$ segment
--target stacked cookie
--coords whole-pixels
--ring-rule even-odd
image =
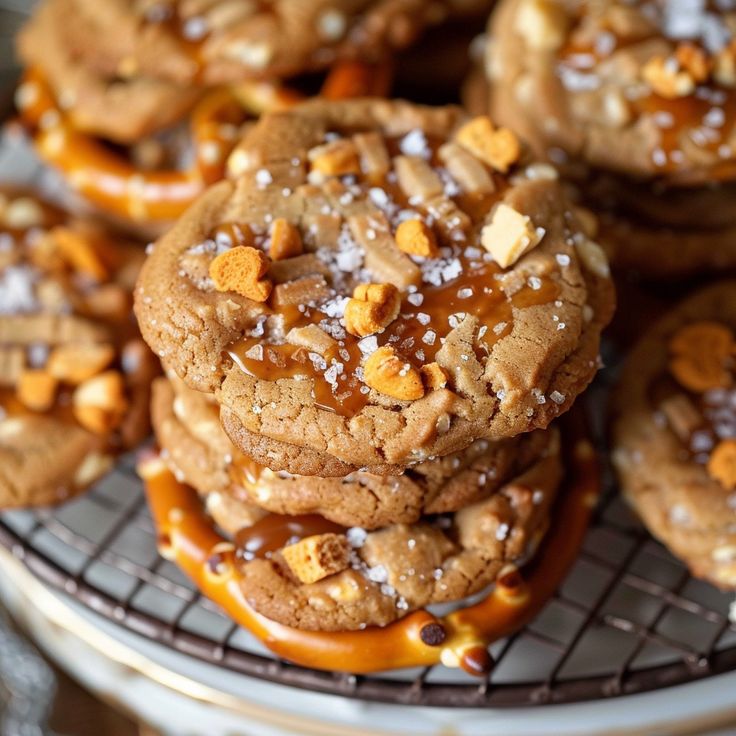
[[[135,290],[136,312],[146,341],[161,358],[170,376],[156,385],[152,412],[157,436],[173,471],[203,495],[208,511],[234,543],[246,601],[259,614],[299,629],[343,631],[387,624],[424,605],[461,599],[492,583],[502,570],[531,556],[550,522],[550,511],[565,470],[559,431],[548,424],[568,409],[597,372],[600,332],[612,315],[613,295],[606,258],[563,195],[554,168],[529,160],[515,135],[484,117],[468,119],[456,108],[429,108],[381,99],[347,102],[315,102],[264,117],[237,146],[229,161],[231,179],[212,187],[153,247]]]
[[[628,2],[575,2],[539,0],[504,0],[492,18],[489,28],[490,42],[486,58],[491,114],[526,138],[538,153],[559,163],[579,185],[581,199],[602,216],[599,238],[617,266],[659,279],[736,266],[736,217],[732,206],[736,152],[733,122],[736,81],[736,15],[729,4],[694,3],[686,8],[677,3]],[[475,105],[483,104],[483,89],[473,83],[471,93]]]
[[[132,285],[143,255],[139,249],[113,242],[107,234],[88,222],[71,217],[29,195],[5,190],[0,196],[0,508],[56,503],[82,490],[112,467],[116,451],[137,446],[149,433],[148,408],[151,379],[159,372],[153,357],[139,338],[130,314]]]
[[[17,94],[17,106],[42,159],[61,172],[69,186],[97,210],[146,235],[161,233],[207,186],[223,177],[225,158],[247,121],[260,112],[293,104],[302,95],[282,87],[280,80],[324,69],[345,59],[384,64],[389,53],[412,43],[426,27],[454,18],[487,12],[489,0],[423,2],[419,0],[391,0],[387,2],[242,2],[238,0],[141,0],[133,1],[45,0],[18,37],[18,52],[27,72]],[[328,96],[386,93],[386,75],[368,73],[355,63],[337,69],[323,89]]]

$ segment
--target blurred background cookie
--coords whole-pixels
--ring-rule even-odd
[[[131,317],[131,289],[143,256],[139,248],[114,241],[110,235],[88,222],[68,217],[33,196],[5,190],[0,198],[0,507],[37,505],[61,501],[84,488],[110,469],[117,451],[136,446],[148,433],[148,396],[157,362],[140,339]]]
[[[601,213],[600,241],[610,252],[615,264],[655,277],[684,276],[700,271],[716,270],[736,265],[736,221],[732,206],[735,166],[733,119],[734,109],[734,32],[736,17],[730,7],[697,5],[684,12],[678,4],[635,2],[554,2],[547,0],[504,0],[491,19],[485,67],[489,80],[491,113],[502,123],[511,127],[532,145],[537,153],[556,162],[580,183],[580,199]]]
[[[613,459],[621,480],[622,490],[654,535],[688,564],[694,574],[725,588],[736,588],[736,391],[733,384],[736,373],[736,282],[726,281],[707,287],[682,302],[650,329],[628,356],[614,402],[615,412]]]

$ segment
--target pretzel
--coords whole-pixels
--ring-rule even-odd
[[[336,100],[366,96],[385,97],[389,94],[392,83],[393,71],[392,66],[388,61],[371,64],[356,60],[344,60],[335,63],[329,71],[320,91],[320,97],[330,100]]]
[[[123,154],[113,151],[92,135],[77,130],[57,104],[49,85],[38,69],[30,68],[25,73],[21,87],[24,93],[18,95],[18,105],[22,120],[32,133],[35,146],[42,159],[62,172],[71,185],[87,199],[105,211],[137,222],[165,222],[176,218],[208,185],[224,177],[227,155],[236,141],[232,129],[250,115],[256,116],[266,111],[288,107],[302,100],[301,95],[287,88],[263,82],[245,82],[231,88],[214,90],[203,97],[192,112],[190,123],[193,147],[196,154],[190,168],[149,171],[140,170]]]
[[[508,635],[532,619],[557,589],[576,556],[600,490],[599,469],[594,449],[577,425],[569,433],[568,481],[555,512],[561,522],[553,525],[530,564],[522,571],[511,565],[501,572],[492,591],[481,601],[440,618],[420,609],[383,628],[371,627],[358,631],[330,632],[304,631],[275,622],[257,613],[245,600],[235,546],[217,532],[212,521],[207,517],[197,492],[177,480],[157,453],[150,453],[139,460],[138,471],[145,484],[149,506],[158,532],[161,555],[176,562],[206,596],[221,606],[238,623],[246,628],[276,654],[300,665],[324,670],[363,673],[410,667],[427,667],[441,663],[478,676],[486,675],[494,665],[486,649],[490,643]]]

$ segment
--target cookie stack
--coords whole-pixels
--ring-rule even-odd
[[[549,2],[537,0],[505,0],[494,14],[488,31],[492,40],[486,55],[491,114],[529,140],[538,155],[557,161],[578,184],[580,199],[601,216],[600,240],[616,266],[654,278],[685,277],[700,272],[733,268],[736,264],[736,215],[732,205],[736,183],[736,139],[733,126],[736,95],[736,15],[730,5],[636,2]]]
[[[116,451],[137,446],[150,431],[148,408],[151,380],[159,371],[154,359],[138,335],[130,313],[132,288],[142,257],[141,249],[114,242],[99,227],[66,214],[28,194],[6,190],[0,194],[0,508],[57,503],[82,490],[112,467]]]
[[[154,391],[153,420],[164,457],[179,478],[199,490],[210,514],[232,542],[242,596],[257,615],[305,631],[350,631],[385,625],[429,604],[459,600],[480,590],[533,553],[550,523],[550,512],[566,469],[559,430],[549,424],[572,405],[597,372],[600,333],[614,309],[607,260],[563,195],[554,168],[530,161],[515,135],[484,117],[469,119],[457,108],[428,108],[401,102],[361,100],[346,102],[314,102],[264,117],[237,146],[229,161],[231,180],[215,185],[153,246],[139,279],[134,304],[143,335],[170,373]],[[172,518],[187,520],[181,507]]]

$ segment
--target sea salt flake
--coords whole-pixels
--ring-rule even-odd
[[[555,403],[559,405],[563,404],[566,398],[565,395],[558,391],[556,389],[550,393],[549,398]]]
[[[367,539],[367,532],[364,528],[358,527],[352,527],[347,530],[346,535],[349,544],[354,548],[361,548]]]

